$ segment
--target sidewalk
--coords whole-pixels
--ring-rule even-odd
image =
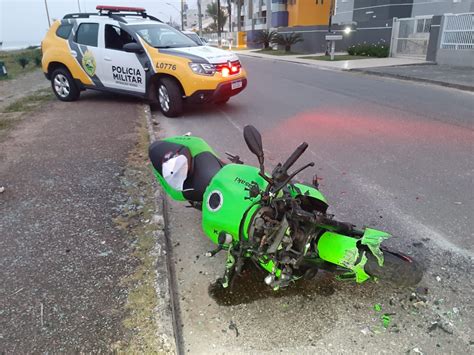
[[[324,70],[349,71],[359,72],[372,75],[390,77],[403,80],[422,82],[470,91],[474,91],[474,70],[467,68],[462,68],[443,65],[438,65],[415,58],[379,58],[361,59],[338,61],[332,62],[301,58],[309,55],[304,55],[300,54],[296,55],[280,56],[254,52],[256,50],[243,50],[236,53],[240,56],[245,56],[307,65]]]
[[[320,69],[343,71],[348,70],[371,68],[378,67],[395,66],[417,64],[425,63],[424,60],[413,58],[376,58],[352,60],[336,61],[332,62],[328,61],[322,61],[311,59],[305,59],[301,57],[318,55],[316,54],[303,54],[279,56],[261,53],[256,53],[255,50],[242,50],[237,52],[236,53],[240,56],[247,56],[267,59],[271,59],[277,61],[290,62],[314,66]]]
[[[381,76],[392,77],[399,79],[424,82],[470,91],[474,91],[474,70],[467,68],[454,67],[445,65],[429,65],[426,64],[422,65],[396,66],[391,67],[375,68],[355,69],[353,70],[368,74]]]

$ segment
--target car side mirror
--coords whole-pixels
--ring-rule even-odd
[[[123,46],[123,50],[126,52],[132,53],[136,53],[140,54],[144,52],[143,48],[139,44],[135,42],[131,42],[124,45]]]
[[[247,145],[251,152],[255,154],[258,158],[261,172],[263,173],[264,155],[262,144],[262,140],[260,132],[252,125],[248,125],[244,127],[244,138]]]

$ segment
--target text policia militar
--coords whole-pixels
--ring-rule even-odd
[[[113,79],[118,82],[130,85],[137,84],[142,84],[142,74],[140,70],[135,68],[118,66],[112,66]]]

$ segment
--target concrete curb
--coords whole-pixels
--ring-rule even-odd
[[[297,60],[287,59],[281,58],[276,56],[270,57],[264,56],[254,55],[243,53],[237,53],[238,57],[242,56],[267,60],[273,60],[277,61],[290,63],[303,65],[316,68],[317,69],[323,70],[334,71],[339,72],[348,71],[348,69],[337,68],[319,65],[317,63],[307,62],[302,62]]]
[[[359,69],[351,69],[346,71],[356,72],[374,76],[385,77],[393,78],[408,81],[412,81],[416,82],[427,83],[461,90],[474,92],[474,87],[460,84],[452,83],[429,79],[419,78],[397,74],[378,72],[374,72],[369,70]]]
[[[172,248],[169,236],[169,225],[167,201],[166,195],[155,181],[153,184],[155,200],[155,210],[159,212],[155,215],[156,219],[161,221],[163,228],[162,232],[157,233],[157,239],[156,246],[158,258],[156,265],[157,276],[156,285],[156,291],[159,302],[163,307],[158,306],[157,312],[159,313],[158,330],[168,334],[172,334],[174,339],[173,349],[178,355],[185,354],[182,338],[181,320],[177,290],[176,274],[172,260]],[[144,112],[146,117],[147,127],[150,143],[152,143],[157,140],[153,127],[151,112],[149,105],[144,104]]]

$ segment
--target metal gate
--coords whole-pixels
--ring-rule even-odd
[[[390,50],[391,57],[409,57],[426,58],[429,39],[432,16],[420,16],[420,17],[393,19],[392,34]]]

